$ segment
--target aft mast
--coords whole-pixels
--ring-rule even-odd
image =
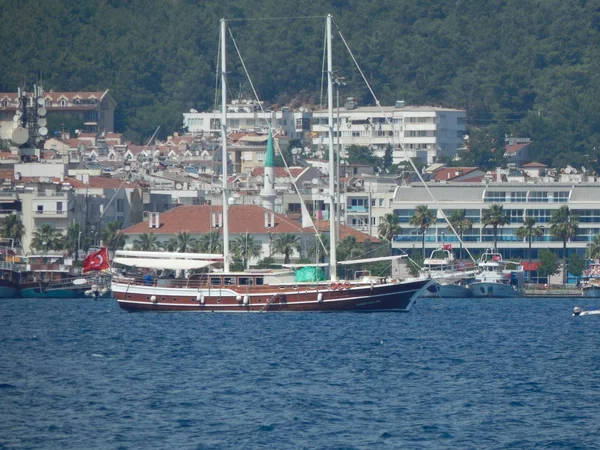
[[[226,72],[227,68],[226,57],[226,21],[222,17],[220,30],[221,38],[221,80],[222,102],[221,136],[222,140],[222,200],[223,222],[223,243],[224,265],[224,271],[229,273],[230,267],[229,244],[228,211],[228,204],[229,200],[228,189],[228,166],[227,135],[227,79]]]
[[[326,27],[327,43],[327,71],[328,75],[327,79],[328,89],[328,113],[329,135],[329,198],[330,206],[329,210],[330,234],[330,279],[335,281],[337,278],[336,233],[336,222],[337,218],[335,213],[337,209],[335,203],[335,177],[334,164],[333,111],[333,70],[332,47],[332,17],[329,13],[327,17]]]

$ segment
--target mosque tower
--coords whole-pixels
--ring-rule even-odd
[[[267,209],[274,210],[275,201],[276,197],[275,186],[274,149],[272,133],[269,130],[264,166],[263,187],[260,192],[260,196],[262,200],[262,206]]]

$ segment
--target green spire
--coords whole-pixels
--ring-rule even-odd
[[[266,154],[264,166],[267,167],[274,167],[274,150],[272,133],[269,131],[268,139],[267,144]]]

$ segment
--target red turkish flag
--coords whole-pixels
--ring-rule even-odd
[[[83,260],[83,273],[94,270],[99,270],[97,271],[108,269],[110,266],[107,248],[105,247],[100,250],[91,254]]]

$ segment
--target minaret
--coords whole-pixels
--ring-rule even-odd
[[[273,139],[271,131],[269,132],[267,144],[265,161],[264,166],[263,187],[260,192],[260,196],[262,200],[262,206],[267,209],[274,210],[276,194],[275,189],[274,153]]]

